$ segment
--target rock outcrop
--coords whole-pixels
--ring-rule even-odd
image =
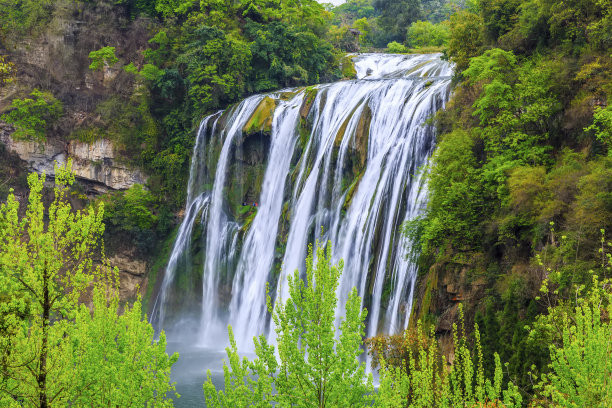
[[[129,251],[124,251],[115,254],[108,259],[111,267],[115,267],[119,270],[120,286],[120,298],[123,300],[135,299],[140,292],[141,295],[146,292],[147,279],[147,262],[143,260],[135,258],[134,254]]]
[[[43,142],[25,141],[14,140],[11,136],[10,127],[0,125],[0,143],[4,144],[8,150],[16,154],[25,162],[31,170],[53,176],[55,162],[62,163],[71,158],[73,162],[73,170],[76,176],[85,186],[87,195],[95,195],[105,193],[112,190],[125,190],[135,184],[143,184],[146,178],[140,170],[133,169],[119,161],[110,140],[104,139],[98,140],[90,144],[77,141],[65,141],[55,138],[51,138]]]

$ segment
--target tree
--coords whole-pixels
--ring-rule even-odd
[[[456,65],[455,71],[460,73],[469,66],[470,58],[479,55],[484,42],[483,37],[483,28],[484,24],[482,18],[477,14],[463,10],[452,15],[450,19],[450,38],[448,44],[448,56]]]
[[[36,89],[30,94],[31,98],[17,99],[13,99],[11,103],[11,109],[8,113],[1,116],[0,119],[14,126],[15,130],[13,137],[17,139],[33,139],[39,141],[44,141],[46,137],[46,132],[50,127],[63,113],[63,106],[61,102],[54,97],[51,93],[40,91]]]
[[[539,316],[537,325],[530,335],[536,335],[537,331],[548,330],[560,323],[562,333],[560,343],[554,342],[550,346],[551,361],[549,374],[544,374],[540,383],[536,386],[542,399],[537,402],[545,402],[544,406],[579,407],[608,407],[612,405],[612,336],[612,324],[608,318],[612,313],[612,293],[610,289],[610,280],[599,281],[595,276],[590,290],[582,297],[585,287],[578,287],[576,291],[576,301],[574,309],[564,310],[566,305],[560,304],[549,310],[549,314]],[[546,281],[542,291],[547,290]]]
[[[421,0],[375,0],[373,3],[375,8],[380,11],[379,26],[389,34],[389,40],[404,42],[406,34],[406,30],[411,23],[422,18]]]
[[[414,47],[419,47],[432,46],[441,47],[447,43],[449,35],[449,30],[448,25],[443,23],[433,24],[428,21],[416,21],[411,24],[407,31],[407,37],[406,39],[409,46]]]
[[[102,263],[93,262],[101,250],[103,229],[103,205],[74,212],[68,200],[74,178],[69,161],[65,166],[56,166],[53,199],[47,209],[43,203],[45,175],[29,174],[30,193],[25,215],[20,217],[20,206],[15,196],[10,194],[5,204],[0,207],[0,349],[0,405],[36,407],[65,406],[139,406],[150,403],[160,406],[171,406],[166,394],[174,389],[169,380],[169,371],[177,356],[168,357],[165,351],[165,338],[162,333],[158,342],[153,341],[153,329],[142,317],[139,300],[118,317],[119,308],[116,272],[107,267],[102,250]],[[80,303],[93,294],[93,305],[91,309]]]
[[[445,359],[441,357],[433,329],[429,332],[423,331],[420,320],[417,324],[417,336],[421,338],[417,343],[417,350],[408,349],[408,363],[399,365],[391,364],[383,358],[380,359],[380,387],[375,407],[386,408],[406,407],[411,408],[423,408],[436,407],[440,408],[471,407],[521,407],[522,398],[516,386],[508,382],[506,390],[502,390],[502,371],[499,356],[496,352],[493,357],[495,361],[495,368],[492,381],[484,376],[483,357],[478,326],[475,326],[475,350],[469,349],[463,324],[463,315],[460,309],[460,330],[455,323],[453,329],[454,360],[449,371],[445,370]]]
[[[96,71],[103,69],[105,65],[110,67],[119,61],[115,54],[115,47],[106,46],[98,50],[89,52],[89,57],[92,61],[90,65],[89,64],[89,69]]]
[[[268,297],[268,306],[273,318],[277,342],[277,350],[263,335],[254,339],[256,359],[252,362],[245,358],[240,359],[232,332],[229,328],[231,346],[226,349],[230,367],[224,364],[225,391],[217,391],[212,382],[210,372],[203,388],[208,407],[244,407],[248,406],[267,407],[273,402],[282,407],[356,407],[371,405],[373,388],[371,376],[365,377],[365,364],[359,362],[366,312],[360,308],[361,301],[355,289],[351,291],[346,304],[346,316],[340,324],[338,335],[334,324],[337,302],[336,290],[342,269],[342,262],[337,266],[331,265],[331,243],[326,251],[318,245],[315,257],[311,246],[306,262],[306,281],[301,280],[297,271],[288,279],[289,297],[285,303],[278,302],[274,311]]]

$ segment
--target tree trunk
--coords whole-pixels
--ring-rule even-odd
[[[48,277],[46,267],[43,276],[43,305],[42,328],[42,339],[41,350],[39,360],[39,371],[37,380],[39,389],[39,408],[48,408],[46,383],[47,369],[46,371],[47,355],[48,329],[50,313],[50,303],[48,285]]]

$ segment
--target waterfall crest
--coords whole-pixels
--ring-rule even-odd
[[[186,209],[152,313],[152,319],[157,327],[185,335],[189,330],[201,343],[214,346],[227,325],[233,326],[239,347],[249,347],[252,337],[270,330],[270,318],[266,306],[266,284],[273,299],[285,299],[287,295],[287,275],[297,269],[303,271],[308,244],[332,240],[334,261],[344,260],[344,272],[337,292],[342,305],[352,288],[356,287],[368,312],[367,335],[398,332],[408,326],[417,269],[407,258],[410,243],[399,231],[402,223],[418,215],[426,201],[426,190],[419,169],[427,162],[435,143],[433,128],[425,122],[448,100],[452,65],[440,60],[440,54],[420,55],[363,54],[353,57],[358,79],[249,97],[239,104],[203,119],[198,133],[191,166]]]

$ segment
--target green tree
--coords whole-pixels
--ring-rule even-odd
[[[203,26],[195,31],[193,40],[185,48],[185,52],[176,60],[180,65],[184,66],[189,84],[188,96],[195,116],[200,117],[210,110],[215,109],[241,96],[245,89],[245,82],[251,69],[251,52],[245,41],[227,35],[218,28]]]
[[[462,10],[452,15],[450,19],[450,38],[447,53],[451,60],[456,63],[456,72],[461,72],[468,67],[470,58],[479,55],[484,44],[483,35],[483,20],[479,15],[466,10]]]
[[[4,121],[15,127],[14,138],[23,140],[32,139],[38,141],[44,141],[46,138],[46,133],[50,127],[63,113],[63,106],[61,102],[54,97],[51,93],[40,91],[36,89],[30,94],[31,98],[17,99],[13,99],[11,103],[11,110],[0,117]]]
[[[485,377],[483,366],[483,357],[478,326],[474,327],[475,342],[475,350],[469,348],[464,329],[462,312],[460,312],[460,330],[454,323],[453,330],[454,359],[448,373],[445,369],[445,359],[440,359],[434,332],[424,332],[419,320],[417,327],[421,337],[428,340],[419,342],[417,351],[408,350],[408,364],[398,366],[389,364],[381,359],[380,386],[375,407],[394,408],[398,407],[419,408],[426,408],[430,407],[445,408],[487,406],[508,408],[521,406],[522,398],[518,390],[512,383],[508,383],[506,389],[502,390],[502,372],[499,355],[494,354],[495,366],[492,380]],[[435,346],[423,347],[432,342]]]
[[[411,24],[407,31],[406,43],[411,47],[418,47],[433,46],[440,47],[446,44],[448,41],[450,31],[448,25],[444,23],[433,24],[428,21],[416,21]]]
[[[174,389],[169,380],[169,370],[177,357],[167,357],[163,333],[158,342],[153,341],[153,329],[142,317],[139,300],[120,317],[115,272],[108,269],[104,260],[101,265],[93,260],[101,251],[101,236],[103,232],[103,205],[74,212],[69,202],[70,187],[74,181],[70,163],[55,169],[55,185],[52,203],[47,208],[43,203],[45,177],[32,174],[28,177],[30,192],[25,215],[20,217],[19,203],[12,193],[0,208],[0,348],[0,405],[36,407],[67,406],[139,406],[150,403],[160,406],[171,406],[166,394]],[[94,302],[91,310],[81,303],[91,292],[92,285]]]
[[[342,262],[337,266],[331,265],[331,243],[326,251],[318,245],[315,258],[311,246],[306,262],[306,282],[300,279],[298,271],[288,278],[289,297],[284,304],[278,303],[274,311],[268,298],[268,307],[272,313],[277,339],[277,350],[263,335],[254,339],[256,358],[253,362],[239,356],[230,326],[230,347],[226,349],[230,366],[224,365],[225,391],[217,391],[208,372],[208,380],[203,386],[208,407],[243,407],[250,406],[267,407],[273,402],[282,407],[363,407],[371,405],[373,388],[371,376],[365,377],[365,364],[359,362],[366,312],[359,307],[361,302],[356,290],[352,290],[345,305],[346,315],[339,327],[340,333],[336,333],[335,314],[338,301],[336,291],[342,268]]]
[[[115,54],[115,47],[106,46],[98,50],[89,52],[89,57],[92,61],[90,65],[89,64],[89,69],[96,71],[103,69],[105,65],[110,66],[115,65],[119,60]]]
[[[413,22],[421,19],[422,13],[421,4],[420,0],[375,0],[373,3],[376,10],[379,10],[381,14],[378,20],[378,24],[389,35],[388,39],[393,41],[404,42],[406,37],[406,29]]]
[[[577,295],[585,292],[585,297],[576,296],[575,307],[567,310],[563,304],[554,308],[558,310],[549,310],[549,314],[540,316],[538,324],[539,329],[549,330],[549,328],[560,324],[562,332],[560,343],[553,342],[550,346],[551,362],[550,366],[551,372],[542,376],[542,380],[537,387],[544,406],[576,407],[608,407],[612,405],[612,325],[608,319],[612,314],[612,294],[609,280],[600,281],[594,276],[591,289],[586,294],[584,286],[577,288]],[[539,401],[535,406],[542,406]]]
[[[605,145],[608,150],[608,155],[612,155],[612,106],[608,106],[605,108],[597,107],[593,116],[593,124],[584,130],[587,131],[593,131],[596,137],[601,143]]]

